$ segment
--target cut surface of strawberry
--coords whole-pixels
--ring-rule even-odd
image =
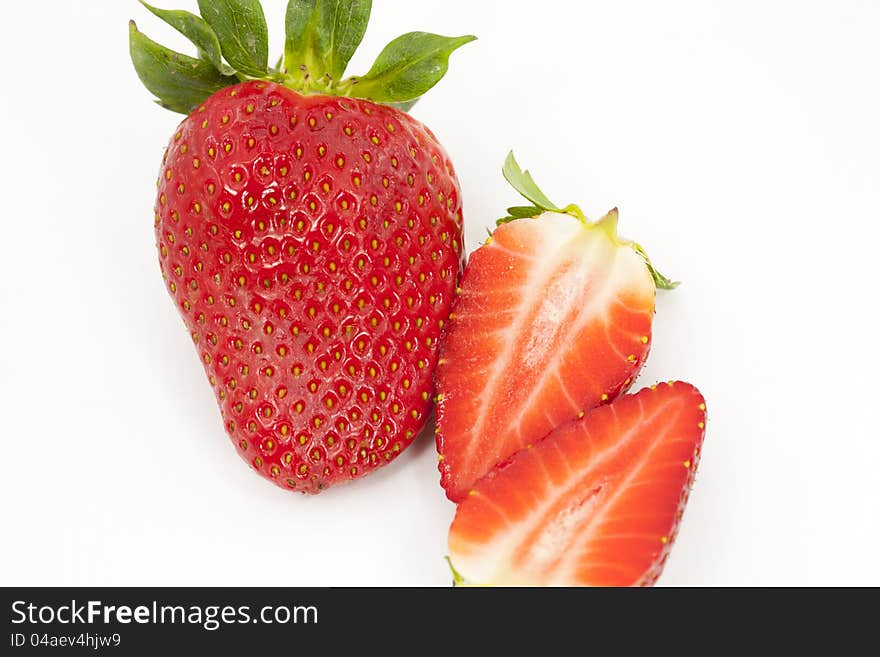
[[[673,286],[652,269],[640,247],[617,236],[617,209],[596,222],[587,221],[575,206],[560,210],[543,196],[510,157],[505,172],[520,192],[535,203],[535,217],[524,216],[530,208],[511,208],[509,222],[501,223],[487,243],[472,254],[458,292],[438,365],[438,448],[442,484],[450,500],[459,501],[480,477],[515,452],[541,439],[560,424],[578,417],[584,411],[613,399],[630,387],[649,353],[657,283]]]
[[[661,574],[691,489],[705,431],[706,407],[701,393],[690,384],[674,381],[649,388],[588,412],[582,419],[564,424],[534,447],[523,450],[483,478],[460,505],[449,532],[449,556],[457,578],[468,584],[542,586],[615,586],[652,585]]]

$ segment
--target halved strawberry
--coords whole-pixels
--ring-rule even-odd
[[[586,585],[609,586],[650,585],[659,577],[677,530],[693,481],[705,430],[705,401],[697,389],[686,383],[676,382],[652,387],[591,411],[582,419],[562,426],[533,448],[522,451],[481,480],[459,507],[449,533],[450,560],[458,580],[476,584],[509,585]]]
[[[556,207],[538,188],[528,172],[523,172],[510,154],[504,168],[505,177],[534,206],[512,208],[485,245],[472,254],[461,283],[438,365],[437,445],[440,456],[441,483],[450,499],[460,501],[480,477],[513,453],[541,439],[559,425],[604,402],[610,401],[629,388],[649,353],[656,287],[675,287],[652,268],[640,246],[617,237],[617,209],[595,222],[588,221],[577,206]]]

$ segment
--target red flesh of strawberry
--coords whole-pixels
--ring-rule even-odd
[[[438,446],[442,484],[451,500],[460,501],[483,474],[518,450],[537,442],[560,424],[577,417],[585,410],[615,398],[630,386],[649,353],[656,286],[642,256],[615,237],[616,211],[595,224],[584,223],[569,215],[548,213],[536,218],[521,219],[499,226],[489,243],[473,253],[464,274],[438,367]]]
[[[394,459],[414,441],[429,414],[439,336],[450,307],[462,257],[460,189],[450,160],[429,130],[401,111],[362,100],[314,95],[305,97],[278,84],[254,81],[231,87],[212,96],[181,124],[167,150],[160,175],[156,213],[156,233],[163,275],[195,342],[217,396],[228,433],[240,454],[261,474],[281,487],[310,493],[369,472]]]
[[[587,585],[610,586],[651,585],[659,577],[674,539],[693,482],[705,430],[705,400],[692,385],[677,382],[646,389],[589,412],[583,419],[565,424],[533,448],[522,451],[480,481],[459,508],[449,533],[450,559],[456,571],[470,583],[510,585]]]

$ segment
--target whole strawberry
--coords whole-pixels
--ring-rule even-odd
[[[287,16],[287,44],[279,68],[269,68],[265,18],[258,0],[198,1],[202,18],[186,12],[147,8],[192,40],[199,50],[198,60],[170,51],[148,39],[131,23],[131,56],[140,79],[164,107],[188,115],[173,136],[162,162],[154,217],[162,276],[186,323],[216,393],[228,433],[239,452],[257,472],[286,489],[311,493],[368,473],[396,458],[418,436],[430,411],[439,336],[450,307],[462,261],[462,222],[460,190],[450,159],[430,131],[403,111],[444,76],[450,53],[474,37],[451,38],[412,32],[389,43],[365,77],[343,79],[345,68],[364,33],[371,9],[370,1],[290,0]]]

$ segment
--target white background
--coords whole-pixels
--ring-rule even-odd
[[[880,584],[880,404],[878,400],[878,251],[880,243],[880,4],[871,0],[831,2],[635,2],[375,0],[372,25],[350,71],[363,72],[387,40],[412,28],[481,37],[455,54],[449,75],[413,112],[436,132],[455,160],[464,192],[468,245],[473,249],[495,217],[517,198],[500,177],[501,162],[511,147],[557,203],[578,201],[594,218],[617,204],[623,233],[642,242],[661,271],[685,282],[678,291],[659,295],[653,355],[638,385],[675,377],[693,381],[708,398],[710,417],[703,461],[677,543],[661,585]],[[15,2],[4,8],[0,39],[4,78],[0,93],[0,406],[0,583],[7,585],[298,585],[355,584],[448,585],[451,578],[444,562],[446,532],[454,510],[439,488],[434,447],[429,435],[381,473],[312,498],[287,494],[252,474],[230,445],[197,356],[160,280],[152,230],[153,185],[163,149],[179,118],[154,106],[132,70],[127,53],[127,18],[158,40],[183,48],[180,37],[131,0]],[[284,1],[265,1],[275,53],[281,52]],[[195,9],[192,0],[155,1]]]

